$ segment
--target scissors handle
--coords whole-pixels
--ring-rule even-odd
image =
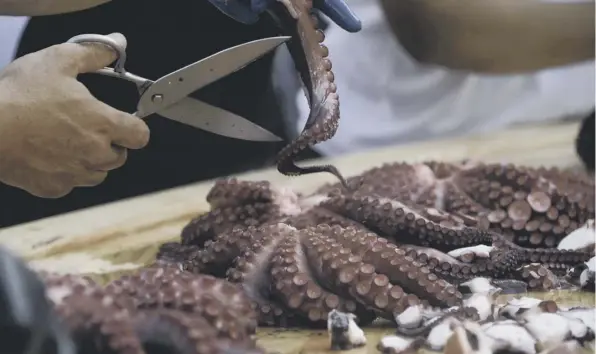
[[[93,73],[113,77],[125,80],[135,84],[140,94],[143,94],[153,83],[153,81],[139,76],[126,71],[124,66],[127,58],[125,47],[124,47],[109,36],[94,34],[82,34],[71,38],[66,42],[71,43],[98,43],[106,45],[115,51],[118,57],[113,68],[107,67],[98,70]]]
[[[124,67],[126,62],[127,56],[125,48],[112,38],[108,36],[96,34],[81,34],[71,38],[66,42],[71,43],[98,43],[103,44],[111,48],[117,53],[118,57],[114,66],[113,70],[117,73],[123,76],[127,73]]]

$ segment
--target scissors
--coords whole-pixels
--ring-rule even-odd
[[[251,141],[268,142],[281,141],[282,139],[267,130],[240,116],[228,111],[188,96],[193,92],[239,70],[273,50],[291,38],[287,36],[272,37],[260,39],[245,43],[226,49],[166,75],[155,81],[144,78],[128,72],[124,68],[127,56],[124,47],[110,37],[96,34],[82,34],[69,39],[68,43],[100,43],[111,48],[119,55],[113,67],[106,67],[93,73],[122,79],[136,84],[140,97],[135,115],[141,119],[155,113],[175,121],[222,136]]]

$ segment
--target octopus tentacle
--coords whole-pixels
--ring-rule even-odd
[[[516,275],[517,279],[521,280],[528,284],[528,289],[536,291],[544,291],[552,289],[558,286],[558,281],[556,276],[550,271],[545,267],[539,264],[534,263],[532,264],[525,265],[516,270]]]
[[[282,218],[298,215],[311,207],[310,201],[300,201],[300,195],[286,188],[274,188],[267,182],[240,182],[235,179],[225,179],[215,183],[207,198],[212,208],[211,212],[199,216],[192,220],[182,231],[182,245],[189,245],[204,246],[207,241],[212,240],[218,235],[239,226],[244,228],[252,226],[260,226]]]
[[[412,258],[417,262],[428,267],[432,272],[436,274],[441,278],[453,284],[457,284],[463,281],[476,277],[485,275],[492,276],[495,266],[490,262],[479,262],[471,264],[467,264],[439,251],[432,249],[426,249],[403,245],[399,247],[404,250],[408,256]]]
[[[50,280],[48,288],[48,297],[54,302],[56,313],[69,330],[80,352],[93,353],[144,354],[142,346],[134,332],[130,315],[127,309],[120,304],[115,297],[92,284],[69,277],[62,279],[55,275]]]
[[[562,238],[587,220],[590,213],[589,207],[580,191],[585,191],[585,188],[561,190],[556,188],[556,181],[537,174],[535,170],[529,169],[520,169],[510,165],[493,165],[480,166],[463,172],[456,179],[461,189],[492,211],[481,220],[484,228],[491,228],[507,236],[518,244],[530,247],[537,247],[541,246],[554,247]]]
[[[44,282],[48,299],[53,303],[56,313],[69,331],[80,353],[101,354],[157,354],[161,353],[184,354],[222,354],[237,351],[253,354],[264,353],[255,343],[256,317],[252,304],[238,285],[209,276],[192,274],[171,266],[142,269],[138,274],[123,276],[104,287],[88,278],[72,275],[62,275],[40,272],[40,277]]]
[[[198,315],[206,320],[216,329],[220,336],[233,339],[243,339],[254,335],[256,328],[256,316],[253,311],[251,302],[237,286],[207,275],[196,275],[173,268],[148,268],[135,275],[125,276],[108,284],[106,289],[114,293],[124,294],[132,300],[130,309],[173,309]]]
[[[235,178],[217,180],[214,185],[207,195],[206,199],[212,208],[218,208],[230,206],[236,206],[254,202],[271,203],[276,199],[275,193],[270,183],[266,181],[252,182],[254,181],[240,181]]]
[[[156,259],[153,265],[157,267],[164,266],[178,265],[181,269],[192,271],[197,268],[197,273],[199,273],[195,259],[196,260],[202,251],[201,247],[193,245],[183,245],[177,242],[168,242],[161,245],[156,255]]]
[[[403,311],[409,306],[419,304],[420,300],[417,296],[405,293],[403,289],[398,285],[391,284],[387,276],[376,272],[374,266],[363,262],[360,257],[352,254],[348,249],[337,243],[331,238],[318,234],[314,234],[304,239],[305,252],[312,266],[311,268],[319,279],[326,279],[326,286],[332,288],[342,296],[355,298],[363,304],[382,313],[399,313]]]
[[[521,258],[521,262],[528,263],[539,263],[547,265],[549,269],[563,275],[567,269],[573,266],[586,261],[592,257],[589,253],[585,252],[571,250],[543,249],[520,248],[519,253]]]
[[[471,245],[492,243],[493,239],[488,233],[475,229],[466,227],[462,220],[434,209],[419,210],[398,201],[384,198],[376,198],[368,196],[335,196],[322,203],[322,206],[346,217],[358,220],[372,231],[401,243],[410,243],[425,246],[430,246],[442,250],[450,250],[454,248]]]
[[[249,245],[234,262],[234,266],[227,271],[227,276],[230,281],[242,284],[246,293],[255,304],[259,315],[259,323],[265,325],[290,325],[299,322],[293,315],[285,313],[283,309],[272,301],[270,287],[272,283],[270,273],[270,263],[272,259],[275,248],[283,239],[286,233],[290,232],[294,229],[286,225],[279,224],[279,234],[263,234],[263,237]]]
[[[366,315],[365,310],[353,301],[346,300],[320,287],[311,273],[300,240],[296,237],[287,237],[282,240],[274,252],[272,259],[271,278],[273,282],[272,286],[274,294],[282,300],[288,309],[305,314],[309,321],[326,324],[328,312],[337,309],[355,314],[360,318],[372,317]]]
[[[386,275],[392,283],[401,285],[406,292],[410,292],[424,299],[429,299],[430,304],[436,306],[454,306],[461,301],[462,296],[454,286],[440,279],[426,267],[407,257],[405,252],[386,240],[378,237],[374,234],[365,232],[351,228],[345,229],[337,227],[319,226],[316,230],[324,229],[323,233],[350,250],[354,254],[362,258],[363,262],[375,265],[377,272]]]
[[[253,341],[247,340],[241,341],[218,337],[217,330],[208,323],[204,318],[170,310],[161,309],[157,310],[140,311],[134,318],[134,329],[147,354],[171,353],[176,354],[212,354],[225,353],[226,349],[233,348],[249,352],[262,353],[262,351],[255,349]]]
[[[217,235],[230,230],[235,226],[241,226],[245,227],[261,225],[279,215],[279,210],[275,204],[268,203],[256,203],[237,206],[218,208],[214,209],[208,214],[201,215],[190,222],[182,231],[182,244],[187,245],[204,246],[207,241],[216,237]]]
[[[271,225],[258,228],[250,227],[245,230],[241,229],[237,229],[219,234],[213,241],[207,241],[204,248],[200,250],[192,260],[193,264],[187,264],[185,269],[198,273],[201,272],[221,277],[225,277],[226,272],[233,264],[235,259],[241,255],[243,251],[255,242],[259,242],[266,234],[270,237],[281,237],[282,231],[280,231],[278,225]]]
[[[332,226],[337,225],[345,228],[350,227],[363,228],[364,226],[360,223],[341,216],[329,210],[319,206],[317,206],[299,215],[288,218],[284,222],[298,229],[302,229],[310,227],[313,225],[321,225],[323,224]]]
[[[252,247],[260,247],[263,243],[267,243],[282,237],[288,232],[295,229],[284,224],[278,223],[259,227],[249,227],[246,229],[235,229],[229,232],[220,233],[215,239],[206,242],[205,247],[199,250],[191,260],[193,265],[188,264],[188,260],[181,260],[187,262],[183,267],[190,271],[224,277],[227,271],[235,264],[235,260]]]
[[[310,107],[310,112],[306,125],[298,137],[281,150],[278,156],[277,167],[282,174],[295,176],[314,173],[325,172],[331,173],[338,178],[344,187],[348,186],[343,176],[334,165],[324,165],[305,167],[298,167],[294,161],[295,157],[307,147],[327,140],[334,136],[339,124],[339,100],[332,70],[331,61],[327,58],[329,54],[327,47],[322,44],[325,37],[322,31],[317,31],[317,21],[310,13],[312,9],[312,1],[304,0],[279,0],[278,6],[273,6],[270,12],[282,26],[282,30],[294,38],[288,42],[288,47],[308,93],[307,97]]]

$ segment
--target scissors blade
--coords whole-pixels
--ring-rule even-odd
[[[216,134],[223,136],[244,140],[264,142],[271,142],[282,141],[282,139],[267,130],[248,120],[240,116],[233,113],[206,103],[191,97],[185,97],[177,103],[164,108],[158,111],[157,114],[178,122]]]
[[[243,68],[279,46],[291,38],[287,36],[281,36],[261,39],[238,45],[224,50],[169,74],[159,79],[143,92],[139,101],[137,109],[140,115],[147,116],[179,101],[193,92]]]

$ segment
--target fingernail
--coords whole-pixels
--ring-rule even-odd
[[[361,21],[349,7],[344,0],[315,0],[315,6],[333,21],[345,30],[352,33],[360,31],[362,27]]]

